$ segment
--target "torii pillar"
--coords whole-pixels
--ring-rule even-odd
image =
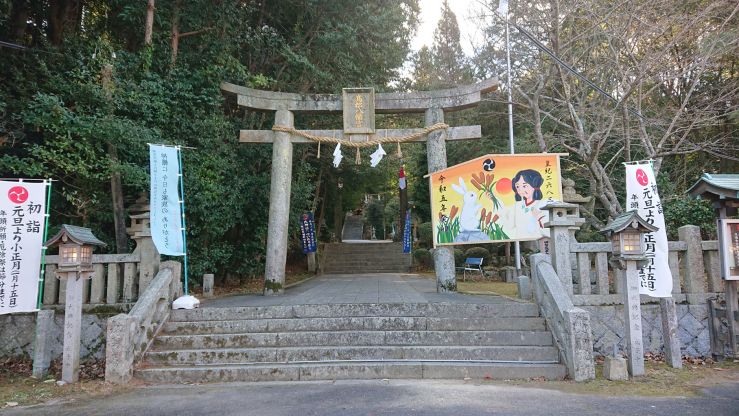
[[[275,295],[280,294],[284,291],[285,279],[285,267],[287,254],[288,234],[288,223],[290,203],[292,172],[292,154],[293,148],[291,140],[291,134],[283,132],[275,132],[272,157],[270,199],[265,272],[265,295]],[[277,110],[275,117],[275,124],[286,127],[294,127],[294,116],[292,112],[287,110]]]
[[[282,131],[262,130],[241,130],[240,143],[272,143],[273,147],[265,277],[265,295],[278,295],[284,292],[287,248],[292,167],[292,143],[315,143],[299,134],[328,137],[344,140],[372,140],[376,138],[399,138],[422,133],[425,129],[376,129],[373,133],[361,135],[342,130],[302,130],[294,134]],[[374,109],[380,113],[424,113],[426,127],[444,122],[444,111],[455,111],[476,106],[481,100],[481,94],[497,90],[498,84],[497,79],[489,79],[474,84],[445,90],[405,93],[374,93]],[[294,129],[294,112],[323,113],[343,113],[342,95],[330,94],[299,94],[263,91],[222,82],[221,89],[227,94],[235,97],[239,106],[258,111],[275,111],[275,126]],[[430,132],[427,137],[417,137],[415,141],[427,140],[428,172],[432,173],[447,167],[446,152],[446,140],[480,139],[482,135],[480,125],[454,127]],[[452,247],[440,247],[433,252],[437,279],[437,291],[456,291],[456,283],[453,251]],[[374,113],[365,116],[374,118]]]

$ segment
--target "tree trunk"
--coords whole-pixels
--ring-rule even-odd
[[[337,187],[336,191],[336,195],[334,201],[334,231],[337,243],[342,241],[342,234],[344,214],[341,194],[341,190]]]
[[[146,19],[145,24],[145,34],[144,41],[145,45],[152,45],[152,40],[153,26],[155,6],[155,0],[148,0],[147,7]]]
[[[23,0],[13,0],[12,5],[9,22],[10,27],[8,33],[11,40],[21,43],[26,31],[28,16],[28,2]]]
[[[79,26],[81,16],[82,0],[52,0],[49,2],[48,23],[48,37],[51,44],[58,46],[63,43],[65,32],[72,27]]]
[[[321,164],[315,187],[315,192],[311,210],[315,215],[315,212],[317,208],[320,197],[320,191],[322,182],[322,178],[324,170],[324,166],[321,162]]]
[[[116,242],[116,252],[120,254],[128,252],[128,237],[126,233],[125,220],[125,213],[121,177],[120,172],[117,171],[115,166],[118,162],[117,149],[113,143],[108,143],[108,155],[113,168],[111,172],[111,188],[113,211],[114,226]]]
[[[320,238],[322,228],[321,228],[324,221],[326,209],[326,201],[328,194],[328,189],[324,186],[323,198],[322,196],[321,201],[320,215],[318,216],[318,220],[316,224],[316,239],[319,240]]]
[[[116,245],[116,252],[120,254],[128,252],[128,237],[126,233],[125,220],[125,214],[121,176],[117,169],[118,159],[117,149],[114,143],[108,141],[107,146],[107,150],[111,168],[111,190],[114,226]],[[113,66],[109,64],[103,66],[101,77],[101,82],[107,98],[109,102],[112,101],[112,93],[113,83],[112,76]]]
[[[181,6],[181,0],[176,0],[173,6],[172,17],[172,24],[171,47],[172,51],[171,60],[171,68],[174,68],[176,63],[178,52],[179,40],[180,36],[179,25],[179,14]]]

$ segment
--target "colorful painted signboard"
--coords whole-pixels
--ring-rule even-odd
[[[493,241],[530,241],[549,236],[549,230],[542,225],[548,220],[546,211],[540,209],[549,201],[561,201],[562,195],[559,157],[567,154],[552,154],[487,155],[447,168],[429,175],[430,185],[434,246],[483,243]]]
[[[315,230],[314,217],[312,212],[307,212],[302,215],[300,223],[301,237],[303,252],[305,254],[312,252],[316,252],[316,246],[317,248]]]

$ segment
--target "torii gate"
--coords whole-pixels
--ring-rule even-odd
[[[240,130],[240,143],[272,143],[273,147],[265,277],[265,295],[280,295],[284,291],[288,233],[288,222],[292,169],[292,143],[312,143],[311,136],[330,137],[349,142],[359,142],[383,138],[391,139],[419,135],[410,141],[427,141],[428,174],[447,167],[445,140],[461,140],[482,138],[480,125],[453,127],[435,130],[425,135],[426,129],[374,129],[374,111],[381,113],[425,113],[425,124],[427,128],[444,122],[444,113],[474,107],[480,103],[482,93],[495,91],[499,85],[497,79],[492,78],[474,84],[450,89],[422,92],[400,93],[374,93],[370,88],[345,89],[343,94],[302,94],[275,92],[253,89],[224,82],[220,85],[224,93],[236,95],[238,105],[251,110],[275,111],[275,130]],[[344,111],[344,130],[294,130],[294,112],[321,113],[338,113]],[[452,247],[438,247],[433,253],[438,292],[456,291],[455,267]]]

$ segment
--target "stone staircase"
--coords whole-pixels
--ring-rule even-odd
[[[277,381],[359,379],[464,379],[525,379],[532,378],[563,379],[566,372],[543,318],[539,316],[537,304],[506,302],[491,304],[420,303],[416,304],[345,304],[210,308],[172,311],[171,317],[146,353],[133,376],[144,381],[161,383],[249,381]]]
[[[342,230],[342,241],[351,240],[363,240],[363,233],[364,219],[362,215],[354,215],[348,212],[345,217],[344,224]]]
[[[323,252],[321,256],[321,272],[327,274],[381,273],[408,273],[411,265],[411,256],[402,252],[402,243],[384,242],[368,242],[366,243],[328,243],[323,246]]]

